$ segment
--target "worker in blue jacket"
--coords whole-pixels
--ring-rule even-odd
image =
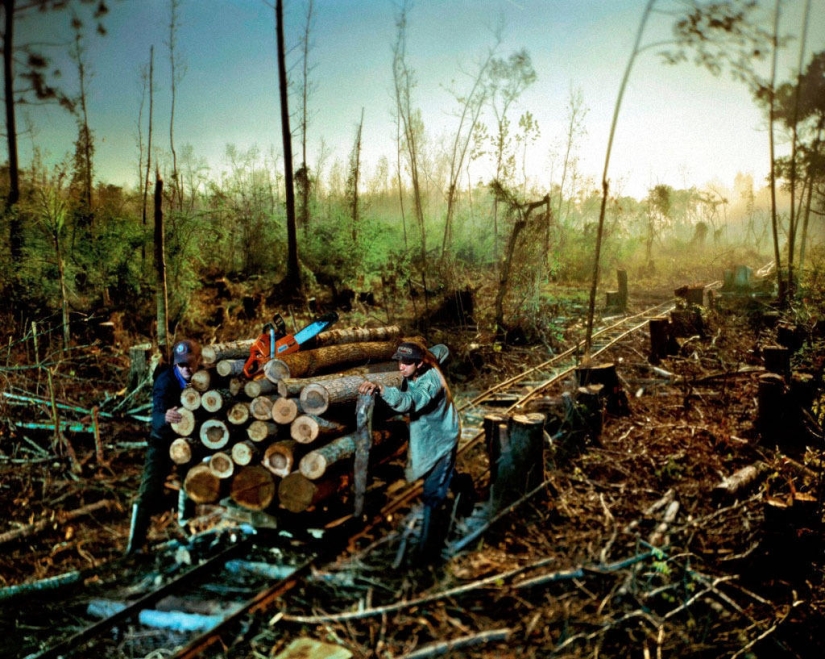
[[[407,341],[400,344],[392,358],[398,361],[403,380],[401,387],[391,387],[367,381],[359,385],[359,394],[377,394],[395,412],[409,415],[409,445],[405,475],[409,482],[423,477],[423,523],[418,545],[420,557],[427,561],[437,560],[446,534],[446,523],[441,508],[448,494],[455,475],[456,455],[461,432],[460,419],[448,385],[439,366],[449,356],[449,349],[444,345],[437,345],[428,349],[417,342]],[[470,496],[465,490],[461,495]]]
[[[127,554],[138,552],[145,543],[152,515],[160,511],[163,503],[163,489],[165,480],[173,467],[168,448],[176,437],[172,424],[180,422],[182,417],[179,411],[181,394],[201,364],[201,348],[196,340],[183,340],[176,343],[173,349],[173,362],[171,366],[160,367],[156,373],[153,387],[151,427],[138,499],[133,505],[132,517]],[[181,485],[178,503],[178,522],[182,527],[188,515],[191,504]]]

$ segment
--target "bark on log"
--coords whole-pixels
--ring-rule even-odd
[[[188,410],[194,411],[201,407],[201,393],[192,387],[186,387],[181,391],[180,402],[183,407]]]
[[[250,417],[250,404],[246,402],[240,401],[231,406],[227,413],[227,421],[232,424],[238,426],[246,424]]]
[[[200,431],[200,439],[203,445],[212,450],[219,450],[226,446],[229,441],[230,434],[226,425],[222,420],[212,418],[205,421],[201,424]]]
[[[178,437],[170,443],[169,454],[171,459],[174,464],[180,465],[187,464],[192,461],[193,453],[191,439],[184,437]]]
[[[339,437],[352,429],[352,424],[347,424],[318,416],[309,414],[302,414],[293,421],[290,426],[290,434],[292,438],[300,443],[307,444],[312,443],[319,439],[326,439]]]
[[[220,497],[221,481],[210,469],[207,463],[198,463],[189,469],[184,481],[184,489],[188,497],[197,504],[208,504],[216,502]]]
[[[245,466],[250,464],[257,458],[259,451],[257,446],[251,440],[246,440],[234,444],[231,451],[231,456],[234,463],[240,466]]]
[[[208,465],[211,472],[220,479],[228,479],[233,475],[235,463],[233,461],[230,455],[222,451],[213,453],[209,460]]]
[[[179,408],[178,411],[182,418],[179,422],[170,424],[172,428],[177,435],[185,437],[191,435],[195,429],[196,425],[195,418],[193,412],[184,408]]]
[[[265,367],[265,374],[267,378],[275,382],[285,377],[306,377],[321,373],[326,369],[337,368],[359,363],[385,361],[391,360],[397,346],[398,341],[386,341],[384,342],[369,342],[327,346],[320,348],[284,355],[279,359],[270,360]]]
[[[233,478],[230,489],[230,496],[233,501],[244,508],[255,511],[261,511],[267,508],[273,501],[276,491],[275,481],[271,473],[259,465],[241,467]]]
[[[206,411],[214,414],[228,407],[232,399],[232,393],[227,389],[211,389],[201,394],[201,405]]]
[[[235,359],[248,358],[250,350],[250,348],[256,339],[249,339],[202,346],[202,359],[204,364],[215,364],[224,359]]]
[[[362,375],[370,372],[370,366],[359,366],[341,372],[316,376],[309,378],[293,378],[289,377],[279,380],[276,386],[279,394],[283,397],[298,397],[304,386],[315,383],[320,383],[342,377],[353,375]],[[392,362],[389,364],[393,367],[387,370],[397,370],[397,362]]]
[[[214,377],[213,368],[202,368],[192,374],[191,382],[192,388],[201,393],[209,390],[213,383]]]
[[[398,326],[389,326],[374,328],[355,328],[339,329],[322,332],[316,336],[312,343],[312,349],[334,345],[339,345],[362,342],[390,341],[396,339],[401,336],[401,328]]]
[[[245,359],[221,359],[216,366],[216,372],[223,377],[231,377],[240,376],[243,372],[243,368],[245,363]]]
[[[306,386],[301,390],[300,401],[305,413],[320,415],[324,414],[331,405],[352,404],[358,399],[358,387],[366,380],[386,386],[400,387],[404,378],[399,371],[387,373],[380,373],[364,375],[348,376]]]
[[[316,480],[324,476],[333,465],[353,456],[356,449],[356,434],[352,433],[331,441],[327,444],[309,452],[299,462],[299,472],[309,480]],[[374,447],[391,440],[393,429],[372,430],[372,441]]]
[[[265,378],[258,378],[260,379],[251,380],[245,383],[244,388],[244,393],[248,398],[253,399],[259,396],[269,394],[278,393],[278,387],[276,385]]]
[[[275,475],[281,477],[285,477],[291,473],[296,462],[295,449],[298,443],[293,440],[282,440],[271,444],[266,450],[261,464],[269,471]]]
[[[277,424],[271,421],[254,420],[247,428],[247,434],[250,440],[254,442],[262,442],[268,439],[274,439],[277,435]]]
[[[732,497],[751,485],[763,474],[768,470],[767,466],[763,463],[760,462],[745,466],[724,479],[713,488],[713,495],[717,497]]]
[[[277,424],[287,425],[292,423],[298,415],[303,412],[303,408],[298,399],[292,398],[285,398],[279,397],[273,404],[271,412],[271,417]]]
[[[280,505],[290,512],[297,513],[303,512],[334,495],[347,492],[351,484],[352,476],[348,473],[342,473],[317,481],[311,481],[298,472],[293,472],[283,479],[278,485],[278,494]]]
[[[250,404],[250,412],[255,419],[263,421],[268,421],[272,419],[272,408],[274,401],[278,399],[278,396],[274,394],[266,394],[257,397],[252,400]]]

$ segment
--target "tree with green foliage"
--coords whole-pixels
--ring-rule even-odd
[[[33,44],[16,44],[15,39],[15,28],[17,24],[41,12],[65,10],[70,4],[64,0],[29,0],[23,4],[15,0],[2,0],[0,7],[3,13],[2,30],[3,86],[6,140],[9,171],[9,185],[4,212],[9,222],[9,242],[10,254],[13,262],[21,257],[23,244],[23,229],[20,216],[15,207],[20,199],[20,167],[18,153],[18,137],[16,109],[19,104],[55,102],[73,112],[75,101],[72,96],[58,86],[55,80],[60,75],[60,71],[49,71],[50,61],[49,55]],[[83,5],[96,5],[93,14],[98,34],[106,34],[101,19],[109,12],[105,0],[79,0]]]

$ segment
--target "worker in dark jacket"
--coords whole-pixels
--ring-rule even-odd
[[[164,483],[173,466],[169,453],[170,444],[177,437],[171,425],[183,419],[179,411],[181,392],[190,383],[192,376],[201,364],[201,347],[195,340],[182,340],[175,344],[173,351],[173,365],[159,368],[155,375],[152,397],[152,412],[151,429],[140,488],[137,502],[133,504],[133,510],[127,555],[142,549],[145,542],[152,515],[159,511],[162,505]],[[191,504],[181,486],[178,504],[178,523],[183,527]]]
[[[443,506],[456,474],[456,455],[461,432],[460,419],[448,385],[438,365],[448,357],[449,351],[445,345],[436,345],[429,349],[417,342],[400,343],[393,357],[399,364],[399,369],[404,377],[401,387],[388,387],[368,381],[359,385],[359,393],[366,394],[379,393],[382,400],[395,412],[409,415],[410,437],[405,477],[410,482],[423,477],[423,513],[422,528],[419,540],[419,556],[427,562],[438,560],[446,533]],[[466,487],[459,494],[465,497],[471,496]],[[466,484],[467,480],[461,479],[459,483]]]

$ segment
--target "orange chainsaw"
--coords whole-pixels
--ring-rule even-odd
[[[331,312],[321,316],[298,332],[294,334],[286,333],[285,324],[280,314],[275,315],[272,322],[265,324],[263,332],[250,347],[250,356],[245,363],[243,370],[246,377],[251,379],[255,377],[267,362],[275,358],[298,351],[305,344],[327,329],[338,320],[338,313]]]

